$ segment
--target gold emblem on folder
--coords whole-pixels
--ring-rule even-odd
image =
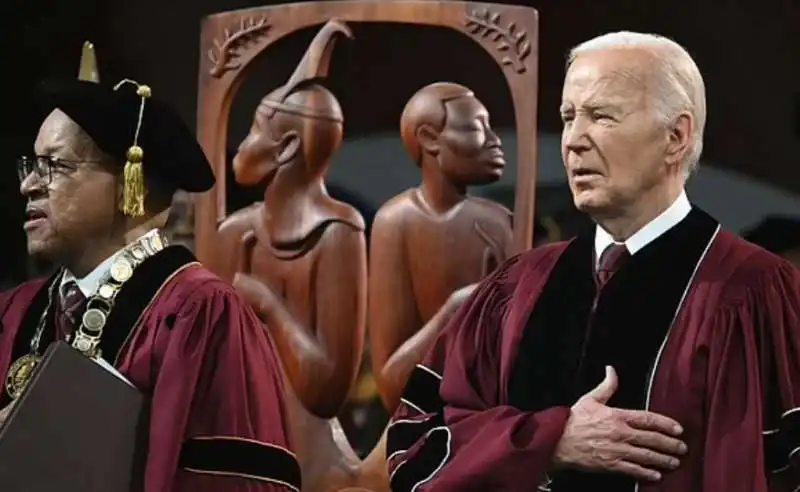
[[[33,354],[26,354],[15,361],[10,368],[6,380],[6,389],[10,397],[15,401],[22,394],[35,368],[42,358]]]

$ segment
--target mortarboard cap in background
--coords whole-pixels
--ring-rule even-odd
[[[93,43],[85,40],[82,50],[79,68],[78,79],[81,80],[99,83],[100,81],[95,52]]]
[[[147,172],[154,179],[173,189],[196,193],[209,190],[215,183],[213,171],[202,149],[193,134],[178,115],[167,105],[152,96],[150,88],[129,80],[124,80],[115,86],[104,85],[92,80],[65,79],[45,81],[41,84],[39,94],[43,108],[48,111],[58,108],[79,125],[103,151],[125,166],[125,213],[132,216],[142,215],[145,194],[143,173]]]
[[[775,254],[779,255],[793,248],[800,248],[800,219],[786,216],[773,215],[767,217],[754,227],[744,234],[745,239]]]

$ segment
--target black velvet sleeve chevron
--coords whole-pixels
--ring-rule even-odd
[[[183,445],[178,466],[188,471],[200,473],[246,477],[287,486],[299,492],[301,484],[300,468],[295,455],[282,447],[240,438],[211,436],[189,439]]]
[[[787,470],[791,467],[792,463],[800,460],[800,408],[795,408],[784,413],[781,418],[780,422],[780,426],[776,429],[769,430],[764,432],[763,437],[765,452],[765,459],[768,470],[775,473]]]

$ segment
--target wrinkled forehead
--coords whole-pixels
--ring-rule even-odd
[[[34,144],[34,150],[37,155],[50,155],[64,153],[70,154],[74,157],[80,157],[87,153],[94,152],[96,147],[92,139],[79,125],[60,109],[54,109],[45,119],[41,125]]]
[[[609,105],[633,107],[643,104],[651,89],[651,78],[648,74],[653,62],[652,56],[641,50],[622,48],[587,53],[580,55],[573,61],[566,74],[562,95],[562,105],[578,107],[597,105]]]

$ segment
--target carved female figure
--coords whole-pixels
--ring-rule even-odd
[[[268,181],[264,201],[231,215],[218,227],[222,241],[219,250],[227,264],[222,272],[256,308],[280,351],[290,391],[287,398],[293,418],[293,436],[303,475],[303,491],[336,490],[336,483],[346,484],[360,464],[334,418],[343,404],[356,375],[362,351],[366,313],[366,249],[363,217],[352,207],[329,197],[323,181],[330,159],[341,144],[343,116],[338,102],[332,93],[320,84],[319,78],[326,76],[333,43],[337,34],[353,37],[347,25],[332,20],[319,32],[287,84],[265,97],[257,108],[250,133],[242,143],[233,163],[237,182],[246,186]]]

